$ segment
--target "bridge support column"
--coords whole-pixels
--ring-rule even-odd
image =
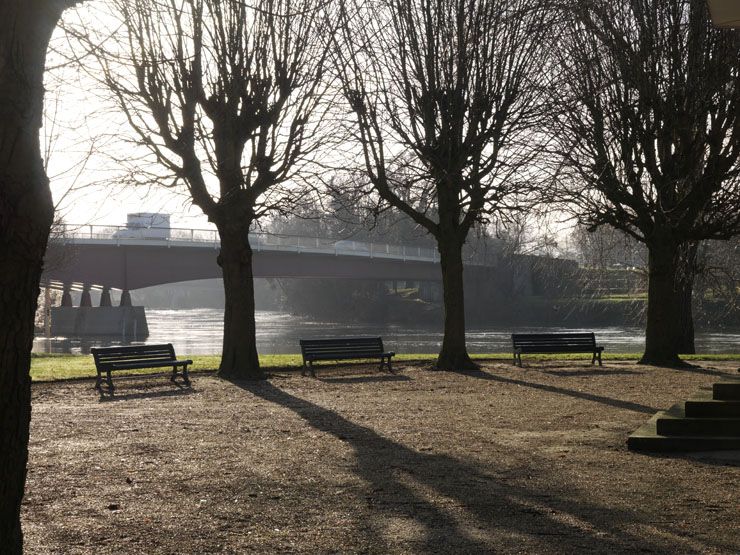
[[[73,305],[71,293],[71,286],[68,284],[64,284],[63,289],[60,306],[65,307],[72,307]]]
[[[104,286],[103,290],[101,294],[99,306],[104,307],[108,307],[112,306],[110,291],[110,287]]]
[[[130,293],[128,289],[124,289],[122,293],[119,307],[120,306],[124,307],[125,306],[132,306],[132,302]]]
[[[421,300],[426,301],[430,301],[431,299],[430,283],[426,281],[419,281],[418,284],[418,295]]]
[[[91,307],[92,305],[90,290],[90,285],[84,284],[82,293],[80,301],[80,307]]]

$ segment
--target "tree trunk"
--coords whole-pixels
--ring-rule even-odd
[[[680,319],[681,309],[677,275],[680,255],[678,243],[670,240],[648,242],[649,258],[648,300],[645,351],[639,363],[663,366],[676,366],[682,364],[679,357]]]
[[[693,314],[693,292],[694,282],[697,270],[696,266],[699,242],[692,242],[685,245],[681,250],[681,256],[679,270],[677,278],[678,282],[678,294],[680,310],[679,323],[678,352],[682,354],[695,354],[695,334]]]
[[[225,302],[223,348],[219,376],[232,379],[261,379],[265,377],[260,368],[256,344],[255,305],[252,262],[253,254],[248,239],[249,224],[227,229],[219,228],[221,235],[221,247],[218,262],[222,269],[224,284]]]
[[[452,371],[476,370],[478,366],[471,360],[466,350],[464,294],[463,281],[462,242],[446,239],[438,239],[443,283],[444,321],[444,334],[441,351],[436,364],[437,369]]]
[[[36,244],[35,249],[39,256],[35,262],[3,248],[0,254],[0,267],[18,269],[12,272],[4,272],[0,281],[0,311],[3,316],[0,321],[0,412],[2,431],[0,438],[0,551],[4,553],[22,553],[22,535],[20,519],[20,509],[24,491],[28,453],[29,428],[31,415],[30,358],[34,329],[34,316],[39,289],[43,248]]]
[[[30,357],[42,264],[53,216],[53,204],[39,148],[39,132],[42,122],[43,92],[43,75],[46,50],[52,32],[61,14],[63,2],[33,0],[3,0],[0,4],[0,269],[0,434],[0,552],[22,554],[22,536],[20,512],[25,483],[31,409],[30,400]]]

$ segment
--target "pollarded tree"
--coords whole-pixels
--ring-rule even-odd
[[[535,0],[348,0],[341,11],[342,31],[334,52],[344,94],[355,117],[353,134],[364,158],[364,171],[377,196],[409,217],[435,238],[440,253],[445,307],[444,338],[436,366],[442,369],[461,370],[475,367],[466,351],[462,248],[472,227],[489,215],[513,206],[526,190],[527,168],[535,150],[535,128],[541,114],[541,94],[536,81],[545,66],[544,42],[548,12]]]
[[[53,218],[53,202],[40,149],[39,133],[42,123],[44,93],[43,78],[47,48],[52,33],[64,9],[76,3],[72,0],[3,0],[0,4],[0,269],[0,434],[0,552],[22,554],[22,537],[20,510],[25,483],[31,408],[30,381],[30,359],[34,330],[34,322],[44,255]]]
[[[319,39],[320,3],[315,0],[181,0],[114,0],[123,30],[105,41],[90,32],[77,34],[101,63],[106,82],[139,141],[156,161],[158,169],[148,169],[143,178],[167,185],[185,184],[192,200],[217,228],[221,242],[218,262],[223,272],[225,299],[223,350],[219,373],[222,377],[261,378],[255,334],[252,250],[248,240],[249,228],[270,211],[284,211],[303,194],[292,181],[299,166],[315,148],[316,116],[324,85],[322,73],[324,47]]]
[[[685,308],[690,299],[691,259],[696,240],[729,238],[740,231],[740,33],[712,28],[704,0],[631,0],[620,2],[585,0],[566,6],[554,53],[559,57],[560,81],[552,89],[558,109],[551,129],[560,162],[559,182],[564,188],[564,198],[577,207],[581,222],[592,228],[608,224],[644,243],[650,253],[646,342],[642,363],[669,365],[680,363],[681,328],[687,326]]]

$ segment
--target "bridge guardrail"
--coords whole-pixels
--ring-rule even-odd
[[[328,254],[372,257],[434,262],[439,262],[439,255],[436,248],[336,239],[255,232],[251,232],[248,237],[253,250],[281,250],[295,252],[308,252]],[[144,227],[140,228],[89,224],[79,225],[66,223],[57,234],[61,241],[104,241],[119,244],[163,243],[168,245],[187,243],[205,246],[216,247],[221,243],[216,230],[204,229]]]

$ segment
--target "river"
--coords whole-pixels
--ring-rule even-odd
[[[350,336],[382,336],[385,348],[401,353],[437,353],[442,337],[441,326],[375,325],[317,321],[276,311],[256,311],[258,349],[261,354],[287,354],[300,352],[298,340],[304,338]],[[157,310],[146,309],[150,334],[145,343],[173,343],[176,353],[189,354],[220,354],[222,339],[222,309]],[[644,332],[641,328],[616,326],[586,329],[541,327],[514,328],[510,327],[490,327],[470,328],[467,333],[468,350],[472,353],[509,353],[511,349],[511,332],[537,332],[594,331],[599,344],[605,345],[606,352],[640,353],[644,346]],[[33,352],[76,353],[89,353],[90,347],[120,345],[122,340],[115,338],[52,338],[36,337]],[[740,353],[740,329],[708,332],[704,331],[696,333],[696,345],[698,353]]]

